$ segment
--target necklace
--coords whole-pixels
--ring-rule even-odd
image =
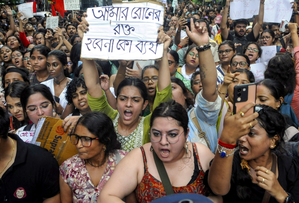
[[[87,163],[93,167],[100,167],[104,165],[106,161],[106,159],[104,159],[102,163],[96,165],[91,163],[93,162],[89,161],[91,160],[85,160],[85,165]]]
[[[15,144],[13,140],[11,140],[13,139],[9,137],[9,138],[12,142],[13,144],[13,148],[11,156],[9,162],[8,161],[6,165],[0,173],[1,175],[7,167],[8,165],[12,160],[15,148]]]
[[[62,84],[60,83],[62,82],[68,77],[63,78],[61,81],[58,81],[54,79],[54,82],[58,85]]]

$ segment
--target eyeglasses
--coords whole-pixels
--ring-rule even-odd
[[[170,66],[174,63],[176,62],[169,60],[168,61],[168,65]]]
[[[247,48],[248,51],[251,51],[258,52],[258,49],[254,48]]]
[[[85,147],[90,147],[92,143],[93,140],[97,140],[100,138],[95,137],[97,138],[93,138],[85,136],[80,136],[75,134],[71,134],[70,136],[70,140],[73,145],[77,145],[79,141],[79,139],[81,140],[81,144]]]
[[[47,103],[49,102],[45,103],[44,103],[39,106],[32,107],[28,107],[26,111],[28,115],[32,115],[37,113],[37,109],[40,108],[40,110],[45,111],[50,105],[51,107],[51,103]]]
[[[17,58],[19,58],[23,55],[19,54],[15,55],[17,56],[12,56],[12,59]]]
[[[144,83],[148,83],[150,79],[152,82],[157,82],[158,80],[158,76],[154,76],[150,78],[148,77],[143,78],[142,80]]]
[[[155,143],[161,142],[162,138],[163,135],[167,135],[166,136],[167,141],[171,144],[174,144],[178,142],[180,136],[184,131],[179,134],[174,132],[169,132],[166,134],[162,134],[158,131],[151,131],[153,132],[149,133],[150,135],[151,141]]]
[[[230,64],[234,67],[237,67],[239,63],[240,67],[243,67],[247,65],[247,62],[243,61],[238,62],[236,61],[235,61]]]
[[[225,50],[219,50],[218,53],[221,54],[226,53],[227,54],[232,51],[234,50],[232,49],[227,49]]]
[[[268,36],[262,36],[261,39],[266,39],[268,40],[272,37]]]
[[[73,65],[73,63],[72,62],[68,62],[67,65]]]
[[[23,60],[30,60],[30,57],[24,57]]]
[[[189,52],[190,57],[191,56],[194,56],[195,54],[194,52]],[[197,53],[196,56],[198,59],[199,57],[199,55]]]

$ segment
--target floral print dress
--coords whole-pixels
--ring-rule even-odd
[[[114,171],[117,164],[127,153],[127,152],[120,150],[116,150],[115,153],[111,153],[108,158],[107,166],[99,183],[97,186],[94,186],[88,173],[84,160],[80,158],[78,154],[68,159],[61,164],[60,169],[60,174],[63,180],[68,184],[72,191],[73,199],[73,203],[96,203],[101,190],[106,183],[109,179]]]

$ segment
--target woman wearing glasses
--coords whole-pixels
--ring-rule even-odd
[[[250,61],[247,55],[239,53],[236,54],[231,58],[230,65],[231,70],[229,71],[234,72],[239,69],[245,69],[250,70]]]
[[[220,61],[220,65],[216,67],[217,71],[217,84],[222,84],[224,79],[224,76],[228,71],[230,63],[232,57],[235,53],[235,47],[232,41],[226,40],[219,45],[218,50],[219,57]]]
[[[261,36],[261,44],[262,42],[261,46],[271,46],[275,45],[275,34],[272,30],[268,29],[267,29],[265,30],[264,30]],[[276,46],[277,48],[277,52],[280,52],[282,48],[281,46]]]
[[[20,50],[16,50],[12,52],[12,63],[18,68],[24,68],[23,57],[23,55],[21,51]]]
[[[179,67],[177,71],[182,74],[184,78],[190,81],[193,73],[199,70],[199,59],[198,52],[196,48],[196,45],[191,45],[186,52],[186,53],[184,56],[184,63],[185,63],[180,69]]]
[[[98,112],[91,112],[82,116],[78,121],[73,134],[70,135],[70,140],[76,147],[78,151],[78,154],[63,162],[60,168],[60,188],[61,200],[63,203],[70,202],[96,202],[103,187],[107,182],[114,171],[117,164],[126,154],[126,152],[119,150],[121,146],[117,139],[113,124],[110,118],[105,114]]]
[[[257,59],[261,57],[262,53],[262,50],[258,43],[254,42],[250,42],[245,46],[244,51],[243,53],[248,56],[249,60],[250,60],[250,64],[255,64]]]
[[[161,104],[153,111],[150,123],[151,128],[149,134],[151,142],[133,150],[123,159],[112,175],[109,181],[101,192],[98,202],[112,202],[114,203],[121,202],[124,197],[135,191],[137,201],[142,203],[153,201],[166,195],[162,182],[155,163],[155,157],[163,163],[174,193],[195,193],[204,195],[208,195],[207,188],[203,183],[204,173],[209,167],[209,162],[213,159],[214,155],[206,146],[198,143],[191,143],[187,141],[189,131],[188,126],[188,116],[184,107],[172,100]]]

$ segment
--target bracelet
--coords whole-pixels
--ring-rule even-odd
[[[184,48],[180,45],[176,45],[180,48]]]
[[[237,148],[235,147],[238,145],[234,144],[236,145],[229,144],[222,142],[219,138],[218,143],[219,145],[226,148],[231,149]]]
[[[234,154],[237,149],[238,151],[238,147],[231,149],[221,146],[218,144],[217,146],[217,150],[220,155],[221,158],[228,157]]]
[[[198,52],[206,51],[207,50],[211,48],[209,47],[211,47],[209,43],[208,44],[200,46],[197,46],[196,48]]]
[[[227,95],[227,93],[223,93],[219,91],[221,90],[218,90],[218,93],[222,95]]]

